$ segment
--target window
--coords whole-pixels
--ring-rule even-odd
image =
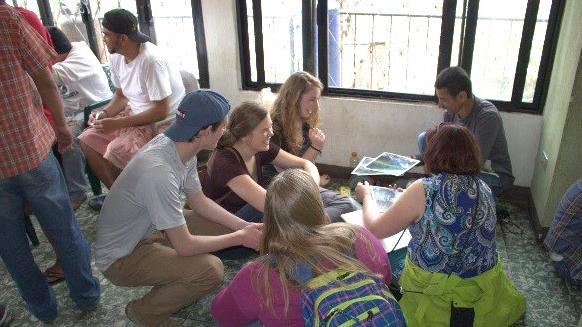
[[[439,71],[449,66],[460,65],[472,75],[474,94],[493,101],[501,109],[540,112],[549,75],[552,52],[556,41],[555,35],[564,0],[438,0],[416,1],[400,0],[384,1],[362,0],[237,0],[243,88],[258,89],[266,85],[279,85],[293,72],[304,69],[318,75],[326,87],[325,94],[393,98],[407,100],[434,100],[434,80]],[[307,65],[310,56],[316,58],[315,65]]]
[[[138,17],[139,28],[141,32],[149,35],[153,42],[165,49],[170,59],[182,69],[192,72],[199,80],[201,87],[209,87],[208,66],[203,21],[201,9],[201,0],[83,0],[38,0],[37,6],[37,0],[18,0],[17,5],[26,7],[39,14],[45,24],[49,22],[61,28],[72,41],[86,41],[97,55],[102,62],[107,62],[109,54],[103,42],[101,22],[105,13],[110,10],[117,8],[123,8],[131,12]],[[43,6],[39,11],[38,4]]]
[[[479,76],[473,80],[473,86],[475,93],[484,98],[499,100],[510,101],[512,92],[519,49],[527,0],[515,0],[511,1],[499,0],[489,0],[487,1],[480,1],[471,72],[473,76]]]
[[[78,4],[78,0],[50,0],[49,2],[51,11],[52,13],[54,26],[56,26],[62,30],[71,42],[85,41],[89,45],[89,41],[86,29],[82,19],[80,6]]]
[[[192,10],[190,0],[183,0],[179,1],[175,0],[167,1],[152,1],[152,11],[157,43],[160,47],[167,49],[173,49],[168,54],[173,61],[182,69],[192,72],[199,79],[198,63],[196,52],[196,44],[192,14]]]
[[[433,94],[434,76],[425,72],[436,71],[438,60],[438,50],[442,11],[439,1],[415,1],[407,6],[408,1],[328,1],[328,79],[330,87],[349,88],[405,93]]]
[[[290,74],[303,69],[302,47],[302,28],[301,2],[296,0],[273,0],[263,2],[262,7],[262,21],[263,43],[270,45],[264,49],[265,65],[265,79],[270,82],[277,83],[283,83]]]
[[[294,72],[303,70],[302,0],[278,0],[262,1],[257,7],[252,0],[244,0],[240,10],[244,10],[244,15],[248,32],[245,36],[250,49],[248,65],[249,75],[249,81],[255,84],[260,80],[269,84],[283,83],[288,76]],[[265,58],[261,62],[260,69],[257,71],[257,58]],[[259,38],[254,32],[256,26],[262,32]],[[261,46],[261,53],[257,56],[256,50],[257,45]],[[269,45],[263,48],[263,44]]]
[[[20,0],[18,1],[13,1],[13,5],[16,6],[24,8],[31,11],[35,13],[40,17],[40,12],[37,1],[35,0]],[[7,3],[10,1],[6,1]]]
[[[542,59],[542,55],[544,51],[544,42],[548,28],[548,17],[550,17],[552,2],[551,0],[541,0],[539,6],[535,27],[530,55],[528,62],[527,72],[522,100],[523,102],[532,103],[534,100],[534,95],[538,86],[538,78],[540,71]]]
[[[99,53],[99,59],[103,62],[107,62],[109,59],[109,53],[103,41],[103,32],[101,23],[104,17],[104,14],[109,11],[118,8],[122,8],[131,12],[137,16],[136,0],[90,0],[89,2],[92,15],[94,21],[93,25],[95,26],[95,36],[97,40],[97,45]]]

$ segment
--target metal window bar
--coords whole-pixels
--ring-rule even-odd
[[[255,35],[255,56],[256,60],[257,80],[257,84],[259,89],[265,87],[264,50],[263,42],[262,23],[262,13],[261,0],[252,0],[253,10],[253,19]],[[261,31],[260,33],[257,31]]]
[[[544,45],[540,62],[537,81],[534,94],[534,99],[533,103],[535,107],[539,109],[539,113],[541,114],[547,97],[552,69],[552,63],[555,56],[561,23],[561,19],[564,9],[566,0],[553,0],[551,7],[544,41]]]
[[[137,15],[139,27],[139,30],[143,33],[149,36],[152,43],[157,44],[157,40],[155,30],[154,21],[151,8],[150,0],[136,0]]]
[[[327,1],[317,1],[317,12],[316,17],[318,35],[317,44],[318,54],[317,54],[319,78],[325,88],[322,91],[323,94],[328,94],[329,88],[328,63],[328,10]]]
[[[478,16],[479,0],[469,0],[467,10],[466,25],[464,30],[465,34],[463,45],[461,51],[462,55],[461,56],[460,66],[463,67],[469,76],[471,75],[471,71],[476,32],[477,24],[479,18]]]
[[[303,52],[303,70],[316,75],[317,71],[316,39],[317,35],[316,25],[317,23],[317,11],[315,1],[317,0],[302,0],[302,36],[303,44],[302,42]]]
[[[453,46],[454,30],[456,20],[455,16],[457,4],[456,0],[443,1],[442,17],[438,57],[437,68],[437,72],[435,72],[435,78],[438,73],[447,67],[450,66]]]
[[[238,0],[236,3],[238,35],[240,45],[239,48],[239,55],[242,77],[242,86],[247,89],[256,87],[256,85],[251,78],[251,70],[250,45],[249,38],[251,37],[248,32],[248,20],[253,16],[248,16],[248,13],[245,0]]]
[[[54,23],[54,19],[52,13],[48,0],[37,0],[38,7],[40,12],[41,19],[44,25],[47,26],[51,26],[55,25]]]
[[[201,0],[191,0],[192,16],[193,20],[195,37],[199,76],[199,83],[202,88],[210,88],[209,79],[208,56],[205,35],[203,15],[202,9]]]

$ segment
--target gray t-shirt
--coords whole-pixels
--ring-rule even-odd
[[[164,135],[160,134],[143,147],[131,160],[117,179],[106,198],[97,222],[97,233],[95,245],[96,266],[101,271],[107,270],[109,266],[117,260],[131,253],[140,241],[150,236],[154,231],[175,228],[186,223],[182,211],[181,192],[193,194],[202,190],[197,172],[197,161],[196,156],[184,165],[179,157],[174,142]]]
[[[512,168],[507,146],[507,142],[503,126],[502,120],[497,109],[491,102],[474,97],[474,106],[469,116],[463,119],[457,114],[449,113],[445,111],[444,116],[444,122],[449,122],[462,124],[470,130],[476,138],[480,148],[481,154],[482,166],[487,160],[491,160],[491,169],[499,175],[504,188],[511,186],[514,181],[514,177],[512,173]]]

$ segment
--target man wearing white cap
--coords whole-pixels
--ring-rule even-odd
[[[199,90],[186,95],[180,104],[176,113],[176,121],[163,133],[154,138],[137,153],[119,176],[106,198],[97,223],[97,234],[95,246],[96,266],[113,284],[121,286],[154,286],[143,298],[129,302],[125,309],[129,319],[139,325],[153,326],[171,324],[171,314],[192,303],[201,296],[210,292],[223,281],[223,265],[219,258],[208,253],[239,245],[258,250],[261,236],[262,224],[249,223],[229,213],[203,194],[197,172],[196,154],[203,149],[213,150],[224,131],[230,106],[223,96],[213,91]],[[229,229],[230,233],[219,236],[195,226],[204,225],[201,220]],[[182,210],[180,192],[185,192],[187,204],[194,210]]]

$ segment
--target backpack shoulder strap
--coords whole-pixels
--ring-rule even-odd
[[[304,285],[312,279],[313,279],[313,272],[311,268],[304,264],[299,264],[293,274],[289,277],[293,280],[300,285]],[[277,264],[277,257],[273,255],[269,255],[269,260],[274,268]]]

